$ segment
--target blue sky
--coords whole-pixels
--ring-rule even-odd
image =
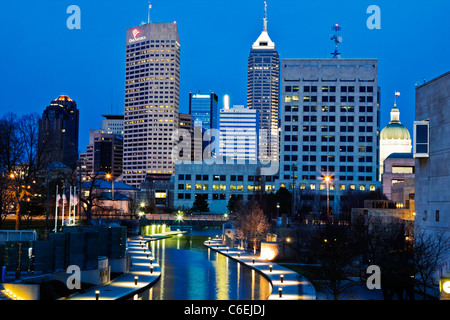
[[[12,111],[20,115],[31,112],[41,113],[50,102],[61,94],[67,94],[76,101],[80,110],[80,151],[84,151],[88,141],[89,129],[101,127],[101,113],[123,113],[125,72],[125,43],[126,29],[147,21],[148,0],[44,0],[40,1],[28,0],[24,1],[3,1],[0,13],[0,25],[3,35],[3,43],[0,52],[0,101],[1,113]],[[414,118],[415,84],[434,78],[450,70],[450,39],[449,32],[450,4],[448,0],[411,1],[397,0],[345,0],[341,1],[268,0],[268,32],[282,58],[330,58],[334,47],[330,38],[332,25],[338,23],[342,28],[343,42],[340,47],[342,58],[379,58],[379,84],[381,88],[381,128],[388,123],[395,90],[402,92],[397,104],[401,111],[400,119],[411,131]],[[230,104],[246,104],[247,60],[250,48],[263,29],[264,0],[152,0],[151,22],[177,22],[181,45],[180,112],[188,112],[188,95],[190,91],[215,91],[222,100],[223,94],[230,94]],[[378,5],[381,11],[381,30],[369,30],[365,22],[370,15],[365,12],[369,5]],[[71,4],[81,8],[81,30],[69,30],[65,24],[70,15],[65,12]]]

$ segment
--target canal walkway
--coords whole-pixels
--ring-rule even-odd
[[[222,244],[222,240],[219,238],[204,241],[205,246],[226,256],[247,266],[256,270],[268,279],[272,286],[272,292],[268,299],[269,300],[316,300],[316,291],[311,282],[301,275],[289,269],[266,260],[259,259],[259,256],[251,254],[236,248],[230,248]]]
[[[96,292],[98,292],[98,300],[110,300],[133,299],[135,295],[151,287],[161,276],[161,268],[147,247],[146,242],[166,238],[180,233],[180,231],[168,232],[151,236],[138,236],[127,239],[127,251],[130,255],[131,265],[128,272],[118,277],[103,285],[97,286],[90,288],[84,292],[65,299],[63,300],[96,300]]]

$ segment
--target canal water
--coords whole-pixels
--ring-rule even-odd
[[[200,230],[193,230],[183,235],[150,242],[149,246],[153,256],[161,267],[161,277],[156,284],[151,287],[148,294],[149,300],[266,300],[271,292],[271,286],[268,280],[252,269],[222,255],[217,253],[213,250],[206,248],[203,244],[207,239],[221,233],[221,229],[215,228],[209,228]]]

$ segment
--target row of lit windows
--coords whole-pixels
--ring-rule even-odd
[[[359,86],[359,92],[363,93],[368,92],[370,93],[374,91],[374,87],[372,86]],[[355,92],[355,87],[353,86],[340,86],[340,91],[343,92]],[[300,86],[285,86],[285,92],[299,92]],[[322,92],[336,92],[336,86],[321,86]],[[303,89],[304,92],[317,92],[318,88],[317,86],[304,86]]]
[[[291,96],[286,95],[284,98],[284,102],[288,103],[293,102],[299,102],[301,97],[297,96]],[[370,103],[374,101],[372,96],[359,96],[358,99],[359,103],[368,102]],[[340,101],[341,103],[348,102],[355,102],[355,97],[353,96],[340,96]],[[318,102],[318,97],[316,96],[303,96],[302,98],[303,102]],[[322,96],[321,98],[321,102],[336,102],[336,96]]]
[[[227,185],[221,184],[213,184],[212,186],[212,190],[215,191],[226,191],[227,189]],[[195,184],[195,190],[201,190],[205,191],[209,190],[209,185],[207,184]],[[230,185],[229,188],[230,191],[244,191],[244,185]],[[260,185],[254,186],[256,185],[247,185],[247,191],[253,192],[254,191],[261,191],[261,187]],[[178,184],[178,190],[192,190],[192,185],[190,184]],[[275,191],[275,185],[265,185],[265,191]]]

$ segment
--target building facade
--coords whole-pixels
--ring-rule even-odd
[[[106,133],[114,134],[123,136],[124,130],[124,115],[102,115],[105,119],[102,120],[102,131]]]
[[[450,191],[448,187],[450,179],[450,115],[448,111],[450,107],[450,71],[421,85],[416,88],[415,109],[414,138],[415,174],[415,194],[416,228],[430,234],[436,234],[442,231],[450,237]],[[439,271],[439,277],[446,270],[450,270],[450,256],[447,256],[447,262]]]
[[[79,111],[76,102],[66,95],[60,95],[57,99],[53,100],[49,106],[44,110],[42,117],[39,122],[39,131],[38,152],[41,156],[40,160],[42,165],[52,162],[59,162],[70,167],[74,167],[78,159],[79,120]]]
[[[178,125],[180,66],[180,45],[176,23],[150,23],[128,29],[126,39],[126,68],[124,130],[124,164],[123,173],[124,182],[136,187],[145,180],[169,180],[174,173],[174,165],[172,159],[172,151],[174,143],[172,133],[178,129]]]
[[[95,172],[103,172],[111,175],[115,179],[122,175],[123,163],[123,139],[121,135],[99,132],[94,130],[90,132],[90,144],[88,144],[84,153],[80,153],[81,173],[82,176],[91,174]]]
[[[219,155],[241,160],[251,160],[258,161],[259,118],[259,114],[257,110],[245,108],[244,106],[234,106],[233,108],[220,110],[220,132]]]
[[[189,112],[192,116],[193,122],[193,126],[201,126],[204,132],[211,129],[218,129],[218,96],[214,92],[206,93],[195,93],[189,92]]]
[[[403,203],[403,200],[400,202],[400,199],[394,197],[393,192],[397,184],[402,183],[406,180],[412,179],[414,182],[415,164],[415,160],[412,153],[391,153],[384,161],[384,171],[381,179],[383,194],[390,200],[396,201],[397,203]]]
[[[279,184],[304,192],[318,190],[322,195],[328,191],[332,200],[332,212],[339,212],[339,196],[347,190],[373,191],[381,185],[378,180],[379,130],[380,91],[377,81],[378,60],[374,59],[282,59],[282,77],[280,112],[281,142]],[[330,177],[329,183],[324,179]]]
[[[259,160],[279,162],[279,129],[278,125],[279,111],[280,79],[280,59],[274,43],[270,38],[267,31],[267,16],[265,13],[263,31],[252,46],[248,59],[247,101],[247,108],[258,111],[259,117],[259,128],[260,132],[259,151]]]
[[[176,172],[174,186],[174,209],[185,210],[192,208],[194,202],[197,195],[204,195],[209,205],[210,213],[215,214],[223,214],[228,212],[227,205],[231,196],[234,195],[239,199],[246,201],[250,200],[262,191],[271,192],[275,190],[275,185],[270,176],[265,177],[261,176],[261,166],[252,161],[239,161],[228,158],[221,157],[219,162],[212,164],[206,159],[200,163],[182,163],[176,164]]]

